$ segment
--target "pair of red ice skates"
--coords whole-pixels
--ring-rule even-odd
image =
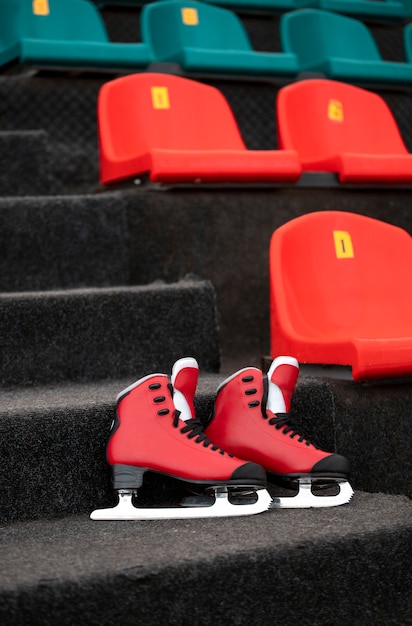
[[[298,433],[289,416],[290,404],[299,373],[298,362],[292,357],[277,357],[265,377],[258,368],[249,367],[236,372],[218,387],[213,414],[206,429],[195,415],[194,399],[199,375],[197,360],[187,357],[175,362],[170,379],[166,374],[152,374],[141,379],[120,393],[117,399],[117,415],[108,444],[107,459],[112,468],[113,486],[119,496],[119,503],[113,508],[97,510],[91,514],[91,519],[158,519],[250,515],[277,507],[302,508],[347,504],[353,494],[348,480],[349,464],[345,457],[320,450]],[[147,470],[183,480],[192,490],[203,489],[205,495],[188,498],[181,505],[171,508],[137,508],[132,501],[143,482],[143,477]],[[298,485],[297,495],[272,498],[267,490],[267,475]],[[316,495],[315,487],[324,487],[336,486],[338,492],[333,495]]]

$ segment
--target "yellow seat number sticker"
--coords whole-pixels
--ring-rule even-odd
[[[49,4],[48,0],[33,0],[32,7],[34,16],[35,15],[42,16],[46,16],[50,14]]]
[[[195,26],[199,24],[199,21],[198,12],[196,8],[190,8],[186,7],[181,9],[182,20],[182,24],[190,26]]]
[[[161,86],[152,86],[151,89],[152,104],[154,109],[169,109],[170,105],[169,92],[167,87]]]
[[[338,259],[349,258],[354,258],[354,253],[351,235],[349,232],[340,230],[334,230],[333,234],[336,256]]]
[[[341,101],[334,99],[330,99],[328,103],[328,107],[327,114],[329,120],[342,123],[344,120],[344,114],[343,105]]]

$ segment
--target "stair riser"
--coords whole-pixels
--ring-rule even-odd
[[[86,381],[110,378],[121,378],[142,370],[163,369],[186,353],[195,356],[206,371],[216,371],[219,366],[219,355],[214,291],[210,283],[201,281],[183,282],[176,284],[113,290],[92,290],[0,296],[0,321],[3,334],[0,379],[3,386],[47,383],[53,381]]]
[[[129,240],[127,228],[127,214],[124,200],[119,193],[96,196],[89,195],[63,197],[0,198],[0,247],[2,251],[0,258],[0,291],[9,292],[87,287],[103,287],[129,284]],[[141,283],[149,282],[142,277]]]
[[[0,196],[36,195],[53,193],[54,187],[50,167],[50,157],[47,134],[43,131],[14,131],[10,132],[0,132]]]

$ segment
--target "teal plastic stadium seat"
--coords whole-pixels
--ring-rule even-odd
[[[412,64],[412,21],[411,23],[406,25],[403,30],[403,36],[404,44],[405,56],[408,62],[408,63]]]
[[[1,0],[0,41],[0,61],[4,63],[16,59],[22,64],[50,67],[78,67],[108,69],[138,69],[147,67],[150,61],[149,48],[143,43],[114,43],[109,40],[104,23],[97,8],[87,0]],[[11,57],[6,52],[12,46],[15,56]]]
[[[123,6],[140,8],[142,5],[157,1],[158,0],[90,0],[96,5],[100,7],[115,6]]]
[[[237,11],[246,10],[244,11],[276,13],[307,7],[318,6],[318,0],[206,0],[208,4],[213,4]]]
[[[196,73],[229,74],[256,76],[293,76],[297,74],[298,68],[296,55],[292,53],[285,54],[281,52],[258,52],[253,50],[246,31],[239,17],[234,13],[225,9],[194,1],[165,0],[144,6],[141,15],[141,28],[143,40],[148,44],[156,61],[179,64],[185,72]]]
[[[275,13],[292,10],[304,7],[313,6],[318,6],[318,0],[204,0],[209,4],[215,4],[233,10],[244,10],[248,12],[260,12]],[[137,6],[148,4],[155,2],[157,0],[91,0],[96,4],[100,6],[120,5]]]
[[[385,85],[412,84],[412,64],[404,62],[395,62],[383,60],[371,32],[365,24],[358,20],[331,12],[312,9],[304,9],[282,15],[280,21],[280,30],[283,50],[297,54],[301,71],[311,71],[323,73],[327,78],[349,82],[371,83]]]
[[[412,17],[412,0],[320,0],[316,3],[318,8],[356,17],[360,19],[376,19],[401,21]]]
[[[91,0],[95,4],[99,6],[130,6],[134,6],[138,8],[143,5],[148,3],[158,1],[156,0]]]

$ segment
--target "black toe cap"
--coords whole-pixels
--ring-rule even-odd
[[[250,485],[257,485],[265,487],[267,483],[267,477],[265,469],[261,466],[255,463],[251,462],[246,462],[234,471],[231,477],[231,481],[237,484]]]
[[[350,463],[346,458],[338,454],[331,454],[318,462],[312,467],[311,474],[314,475],[318,475],[324,477],[342,477],[346,478],[350,472]]]

